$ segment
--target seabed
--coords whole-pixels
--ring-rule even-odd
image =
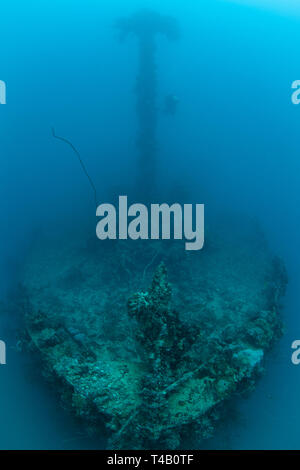
[[[23,274],[26,340],[30,347],[41,356],[44,374],[54,385],[63,404],[84,421],[89,432],[102,435],[105,428],[109,449],[178,449],[188,440],[190,448],[198,448],[202,439],[211,437],[231,398],[252,390],[263,368],[265,354],[282,334],[281,309],[280,301],[284,294],[287,281],[286,272],[280,260],[272,255],[262,234],[255,224],[246,220],[239,223],[239,230],[231,230],[221,225],[208,231],[204,249],[198,252],[185,252],[183,243],[176,241],[101,241],[81,235],[76,239],[66,236],[40,240],[28,256]]]

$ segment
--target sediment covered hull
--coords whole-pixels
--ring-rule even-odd
[[[283,264],[270,253],[261,234],[250,224],[246,224],[245,230],[226,237],[221,229],[209,234],[205,247],[201,252],[185,252],[182,243],[129,241],[121,242],[88,242],[83,238],[71,241],[63,238],[42,242],[32,250],[25,266],[23,277],[26,311],[26,332],[29,344],[41,354],[45,374],[53,381],[64,403],[86,422],[89,429],[97,433],[106,425],[110,448],[180,448],[184,436],[189,436],[193,445],[212,434],[223,407],[232,396],[252,389],[262,368],[265,353],[281,335],[280,301],[284,293],[287,280]]]

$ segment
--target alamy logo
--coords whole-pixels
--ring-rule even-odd
[[[291,347],[294,351],[292,354],[291,360],[294,365],[299,365],[300,363],[300,340],[296,340],[292,343]]]
[[[100,240],[113,239],[127,240],[129,238],[133,240],[143,239],[160,240],[158,239],[169,240],[172,238],[175,240],[186,240],[185,246],[186,250],[199,250],[203,248],[204,244],[204,204],[196,204],[194,210],[192,204],[184,204],[183,207],[177,203],[170,206],[167,204],[151,204],[149,211],[145,204],[134,204],[128,207],[127,196],[120,196],[118,211],[113,204],[102,204],[97,208],[96,215],[102,219],[97,223],[96,232],[97,236]],[[129,221],[129,216],[133,219]]]
[[[6,104],[6,83],[4,81],[0,80],[0,104]]]
[[[5,365],[6,363],[6,345],[4,341],[0,340],[0,365]]]

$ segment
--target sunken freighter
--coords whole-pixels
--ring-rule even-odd
[[[71,237],[65,232],[54,237],[40,239],[28,254],[23,271],[23,292],[26,341],[41,356],[44,375],[52,382],[64,405],[71,409],[86,425],[89,431],[101,435],[106,428],[109,449],[140,449],[179,448],[187,442],[196,449],[204,438],[211,436],[231,398],[252,390],[263,369],[265,355],[282,334],[281,303],[287,281],[286,273],[282,262],[270,252],[262,233],[253,222],[242,219],[233,224],[219,223],[208,227],[204,249],[198,252],[186,252],[181,241],[101,241],[91,238],[90,227]],[[145,10],[130,18],[120,20],[117,25],[122,39],[131,34],[138,37],[140,61],[136,90],[139,125],[137,144],[139,155],[139,177],[135,191],[138,197],[148,201],[160,195],[154,183],[158,170],[156,135],[157,113],[156,99],[157,77],[155,61],[155,36],[162,33],[170,39],[178,38],[178,29],[175,21]]]

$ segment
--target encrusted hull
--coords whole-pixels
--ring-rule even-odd
[[[183,244],[176,242],[85,242],[67,239],[45,240],[35,247],[28,258],[23,277],[26,296],[26,330],[29,343],[41,353],[45,374],[54,381],[63,401],[97,433],[106,425],[110,437],[109,448],[179,448],[185,435],[190,436],[195,444],[212,433],[220,412],[230,397],[252,389],[263,364],[264,354],[281,335],[280,300],[284,293],[287,280],[284,267],[269,251],[261,234],[251,224],[245,223],[244,231],[226,237],[224,227],[209,233],[205,247],[201,252],[185,252]]]

